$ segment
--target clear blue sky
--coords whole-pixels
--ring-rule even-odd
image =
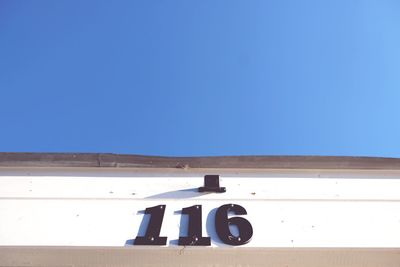
[[[19,152],[105,152],[162,155],[348,155],[400,157],[400,1],[368,0],[308,1],[261,0],[225,1],[164,0],[154,1],[32,1],[0,0],[0,151]]]

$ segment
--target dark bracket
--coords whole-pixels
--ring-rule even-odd
[[[204,178],[204,187],[199,187],[198,190],[200,192],[210,192],[221,193],[226,192],[226,188],[224,187],[220,187],[219,182],[219,175],[205,175]]]

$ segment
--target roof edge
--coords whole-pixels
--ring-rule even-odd
[[[358,169],[381,170],[400,170],[400,158],[366,157],[332,156],[222,156],[200,157],[169,157],[103,153],[16,153],[0,152],[0,167],[89,167],[112,168],[172,168],[176,169],[201,168],[245,169]]]

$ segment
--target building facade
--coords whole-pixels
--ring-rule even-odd
[[[280,266],[363,266],[367,267],[400,266],[400,160],[384,158],[327,157],[198,157],[190,158],[103,154],[0,153],[0,266]]]

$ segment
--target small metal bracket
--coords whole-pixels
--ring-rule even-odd
[[[199,187],[198,190],[200,192],[210,192],[221,193],[226,192],[226,188],[224,187],[220,187],[219,182],[219,175],[205,175],[204,178],[204,187]]]

